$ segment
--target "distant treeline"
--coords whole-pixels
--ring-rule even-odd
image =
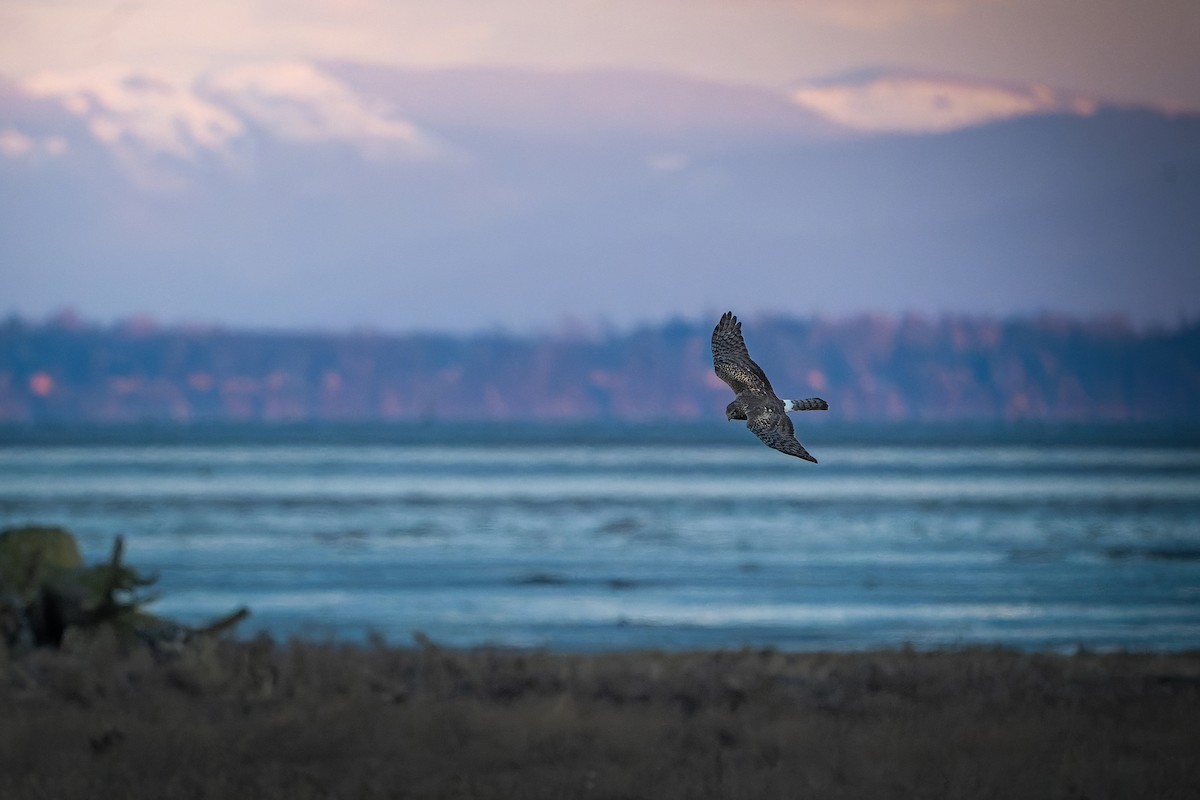
[[[99,328],[68,319],[38,324],[12,319],[0,325],[0,422],[503,420],[684,420],[719,415],[731,395],[712,373],[709,340],[713,321],[680,321],[601,335],[398,335],[367,333],[325,334],[155,327],[144,323]],[[1118,320],[887,317],[870,315],[838,320],[767,318],[746,320],[748,347],[782,396],[823,396],[841,419],[853,420],[911,420],[1200,421],[1200,322],[1165,330],[1137,330]]]

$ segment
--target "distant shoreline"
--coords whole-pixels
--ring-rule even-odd
[[[712,373],[712,317],[585,335],[514,336],[497,332],[465,336],[408,334],[385,335],[139,328],[99,328],[71,324],[0,322],[0,421],[71,424],[80,420],[116,424],[142,420],[184,424],[246,420],[271,424],[364,422],[549,424],[722,421],[730,390]],[[749,326],[746,341],[779,392],[798,397],[819,396],[829,402],[828,422],[806,418],[805,428],[841,422],[902,421],[1064,422],[1187,421],[1199,424],[1200,322],[1139,331],[1122,321],[1047,316],[1021,319],[863,316],[843,319],[766,317]]]
[[[137,422],[0,422],[0,446],[158,445],[291,444],[399,445],[444,444],[467,442],[482,444],[682,444],[713,445],[746,443],[744,427],[716,419],[709,421],[662,422],[604,421],[557,422],[465,421],[325,422],[200,421],[179,423],[158,420]],[[1050,445],[1130,445],[1176,447],[1200,447],[1200,422],[1184,421],[1076,422],[1033,420],[1003,422],[974,420],[861,422],[812,416],[804,419],[806,441],[853,445],[922,444],[940,446],[1004,443]]]

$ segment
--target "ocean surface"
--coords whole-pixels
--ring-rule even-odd
[[[1200,648],[1200,437],[1164,429],[927,428],[815,429],[801,438],[821,463],[815,466],[766,449],[741,426],[524,427],[481,426],[170,429],[119,428],[90,431],[0,430],[0,527],[37,523],[65,526],[78,535],[88,561],[105,559],[117,534],[125,535],[127,563],[158,577],[156,612],[195,624],[247,605],[252,612],[239,634],[360,641],[372,636],[407,644],[416,631],[447,645],[491,644],[576,650],[765,646],[796,650],[995,644],[1033,650]]]

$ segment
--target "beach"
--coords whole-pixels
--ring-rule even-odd
[[[1191,798],[1200,782],[1200,652],[1040,654],[988,648],[791,653],[768,648],[718,651],[571,653],[499,648],[446,649],[422,637],[413,646],[275,641],[265,636],[241,641],[202,639],[173,650],[125,649],[103,637],[69,637],[62,650],[0,656],[0,797],[7,798],[475,798],[810,798],[894,797]]]

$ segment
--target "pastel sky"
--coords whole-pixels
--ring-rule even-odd
[[[525,328],[570,318],[625,324],[718,312],[846,315],[864,312],[1119,314],[1153,324],[1200,316],[1200,0],[323,0],[0,0],[0,313],[42,318],[65,307],[102,321],[146,313],[162,320],[274,327]]]
[[[981,79],[1035,82],[1104,99],[1200,108],[1200,7],[1194,0],[608,0],[403,0],[207,0],[111,1],[101,0],[1,0],[0,5],[0,73],[21,78],[40,71],[77,71],[111,63],[190,74],[243,61],[326,58],[411,66],[503,64],[553,68],[609,66],[657,69],[728,82],[780,86],[868,66],[899,67]]]

